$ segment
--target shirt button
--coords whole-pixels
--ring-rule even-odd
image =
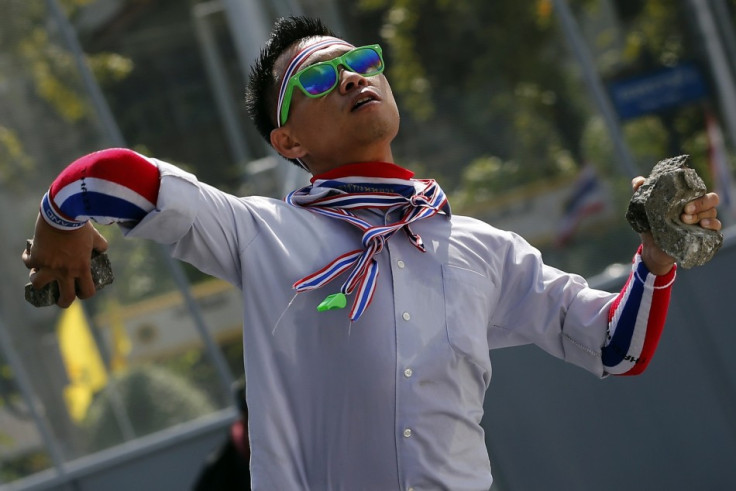
[[[398,260],[397,263],[398,267],[402,269],[405,267],[405,264],[403,260]]]
[[[409,321],[411,319],[411,315],[407,312],[405,312],[402,314],[402,318],[406,321]]]
[[[406,438],[410,438],[412,435],[412,430],[408,428],[403,430],[403,436]]]
[[[410,378],[413,374],[413,370],[409,368],[406,368],[403,373],[406,378]]]

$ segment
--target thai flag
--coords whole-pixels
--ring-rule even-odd
[[[562,216],[556,240],[557,246],[562,246],[569,242],[576,232],[580,224],[585,218],[600,212],[606,207],[606,193],[597,174],[592,166],[586,164],[581,170],[574,184],[571,192],[564,204]]]
[[[734,182],[722,133],[719,125],[715,117],[710,111],[706,111],[705,117],[708,142],[708,147],[709,165],[714,184],[715,192],[719,193],[720,201],[720,207],[726,221],[733,221],[736,217],[736,201],[734,197]]]

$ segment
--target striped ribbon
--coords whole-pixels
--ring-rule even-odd
[[[357,291],[348,317],[353,321],[358,320],[372,301],[377,282],[378,266],[375,255],[381,252],[387,240],[400,230],[404,230],[409,240],[419,251],[426,252],[421,236],[412,232],[410,224],[418,220],[432,216],[441,211],[449,215],[450,210],[446,195],[434,180],[409,180],[390,178],[368,178],[362,177],[336,180],[315,180],[313,184],[290,193],[286,198],[286,202],[294,206],[304,207],[315,213],[348,222],[362,231],[362,247],[339,256],[322,268],[294,283],[293,288],[298,292],[313,290],[324,286],[346,271],[351,270],[339,291],[346,296]],[[381,209],[388,213],[398,211],[402,218],[394,223],[378,226],[374,226],[357,216],[353,211],[366,208]]]

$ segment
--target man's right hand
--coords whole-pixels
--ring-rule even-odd
[[[105,252],[108,247],[107,241],[94,227],[90,222],[73,231],[58,230],[50,225],[39,215],[36,221],[33,243],[30,250],[24,250],[22,257],[24,264],[30,269],[29,278],[34,288],[38,289],[55,280],[58,284],[60,293],[57,305],[63,308],[69,307],[77,296],[81,299],[88,298],[96,293],[90,269],[92,251]]]

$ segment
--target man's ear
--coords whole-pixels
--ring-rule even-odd
[[[295,159],[303,157],[306,153],[306,149],[299,142],[286,127],[281,127],[271,130],[270,137],[271,144],[278,153],[289,159]]]

